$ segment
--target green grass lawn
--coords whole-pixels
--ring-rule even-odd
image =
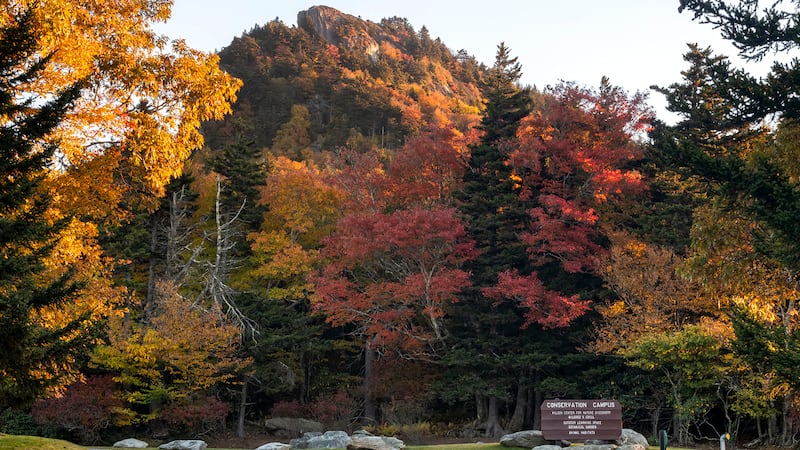
[[[84,447],[64,441],[60,440],[29,436],[21,436],[0,434],[0,450],[31,450],[35,449],[42,450],[84,450]]]

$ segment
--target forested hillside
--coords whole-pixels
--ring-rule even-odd
[[[169,16],[171,1],[6,1],[0,23],[0,252],[0,331],[6,351],[0,358],[0,432],[51,435],[98,444],[126,434],[160,439],[219,434],[261,434],[266,417],[299,417],[317,420],[328,430],[364,428],[421,442],[430,437],[496,438],[510,432],[540,427],[543,399],[617,399],[623,404],[624,424],[653,438],[666,429],[672,444],[689,445],[730,433],[742,444],[794,445],[800,381],[797,321],[798,237],[797,64],[775,65],[769,77],[755,78],[711,50],[689,45],[678,83],[655,88],[681,120],[670,126],[655,118],[644,94],[628,92],[604,77],[595,87],[564,83],[541,90],[519,84],[523,72],[510,43],[496,43],[496,59],[489,67],[397,16],[374,23],[321,5],[299,13],[297,27],[271,20],[244,33],[214,55],[155,37],[149,24]],[[760,11],[750,2],[680,0],[683,13],[718,29],[751,59],[796,47],[799,10],[793,4]]]

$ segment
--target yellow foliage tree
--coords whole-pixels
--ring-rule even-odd
[[[341,212],[342,197],[340,192],[324,182],[321,172],[310,162],[296,162],[280,155],[271,162],[271,171],[261,193],[260,200],[270,206],[265,216],[261,231],[250,234],[254,266],[248,277],[252,284],[266,289],[267,297],[278,300],[302,300],[311,288],[305,277],[319,261],[318,247],[322,238],[330,233]]]
[[[155,208],[169,180],[179,174],[191,152],[204,144],[199,129],[202,122],[219,118],[228,113],[241,83],[218,67],[218,57],[191,49],[182,41],[170,42],[150,29],[153,23],[167,20],[171,11],[172,0],[0,0],[0,27],[8,26],[25,11],[31,11],[32,31],[39,45],[29,64],[47,55],[48,63],[39,76],[17,87],[20,94],[32,99],[45,99],[78,81],[82,81],[81,96],[48,139],[59,144],[46,181],[42,186],[54,199],[46,219],[53,222],[72,217],[52,255],[44,262],[48,270],[44,275],[54,278],[64,273],[66,267],[77,267],[75,276],[84,286],[76,302],[64,308],[41,310],[36,321],[54,327],[78,316],[95,322],[109,316],[125,297],[125,291],[114,286],[111,277],[115,261],[105,256],[98,242],[99,224],[115,224],[130,218],[129,208]],[[69,382],[77,376],[77,367],[66,366],[59,369],[72,376],[62,377]]]
[[[168,282],[161,282],[157,284],[158,300],[158,311],[148,324],[139,324],[123,318],[110,321],[109,334],[109,344],[97,348],[94,357],[95,363],[119,373],[115,380],[128,387],[126,399],[128,403],[148,405],[151,409],[139,419],[149,420],[156,417],[160,410],[171,402],[177,401],[230,379],[250,361],[237,357],[237,351],[240,340],[240,329],[232,324],[220,322],[219,318],[225,316],[219,312],[203,310],[177,294],[175,286]]]

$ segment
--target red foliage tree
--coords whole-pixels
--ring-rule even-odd
[[[652,116],[640,94],[629,98],[625,92],[611,85],[604,79],[598,92],[561,84],[546,98],[544,106],[523,119],[518,129],[516,147],[510,157],[514,177],[520,185],[522,196],[537,205],[529,211],[532,219],[529,230],[519,236],[526,245],[534,268],[555,263],[566,273],[596,273],[605,250],[598,242],[602,235],[599,208],[602,204],[613,199],[643,191],[645,186],[640,173],[625,167],[640,157],[640,147],[635,138],[647,130]],[[563,326],[588,308],[588,303],[547,289],[535,272],[525,276],[508,270],[500,275],[496,286],[484,289],[485,295],[496,300],[513,299],[526,309],[526,325],[536,322],[546,327]]]
[[[452,208],[437,207],[429,209],[417,206],[409,209],[386,213],[351,214],[340,221],[336,232],[326,240],[323,253],[330,261],[320,274],[314,278],[316,289],[315,308],[325,314],[329,323],[336,325],[357,324],[360,332],[375,344],[405,352],[419,353],[426,350],[426,346],[433,345],[444,337],[441,322],[445,305],[456,300],[456,294],[469,283],[469,275],[458,267],[472,255],[473,246],[466,236],[466,231]]]

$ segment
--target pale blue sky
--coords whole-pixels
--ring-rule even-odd
[[[711,45],[717,53],[735,57],[735,50],[709,26],[692,21],[689,12],[678,13],[678,0],[523,0],[457,1],[411,0],[392,2],[372,0],[329,0],[324,3],[294,0],[275,1],[269,0],[175,0],[172,17],[166,24],[157,26],[155,30],[172,38],[184,38],[191,47],[205,51],[219,50],[253,26],[278,18],[288,25],[295,25],[297,13],[319,3],[377,23],[383,18],[394,16],[405,17],[418,31],[424,24],[433,38],[438,37],[452,50],[465,49],[486,65],[492,64],[498,43],[505,42],[523,66],[523,82],[541,88],[566,80],[592,87],[597,86],[602,76],[608,76],[613,84],[621,86],[630,92],[645,91],[653,84],[665,86],[680,80],[680,71],[686,68],[682,58],[687,42],[695,42],[703,46]],[[660,117],[669,120],[663,108],[663,100],[659,94],[650,92],[650,100]]]

